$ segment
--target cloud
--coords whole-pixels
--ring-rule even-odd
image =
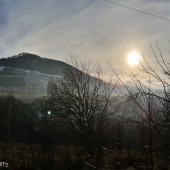
[[[24,1],[14,0],[19,5],[15,6],[14,4],[12,5],[10,4],[8,11],[7,11],[9,20],[5,30],[2,35],[3,35],[1,43],[9,47],[10,46],[14,46],[19,43],[21,42],[26,43],[25,40],[32,39],[33,43],[34,42],[40,38],[39,36],[41,35],[41,40],[48,34],[52,32],[55,33],[58,26],[58,25],[62,24],[64,28],[63,22],[65,23],[69,22],[70,18],[71,18],[81,11],[88,7],[90,1],[85,1],[89,3],[80,3],[80,1],[75,2],[77,1],[72,0],[72,3],[70,0],[65,1],[57,0],[59,1],[50,0],[52,1],[41,0],[33,1],[35,0]],[[47,44],[45,40],[45,38],[42,43]],[[55,37],[55,35],[53,35],[53,40]],[[31,41],[30,44],[31,46]]]
[[[107,59],[119,66],[122,65],[123,69],[126,65],[125,57],[128,51],[132,49],[136,49],[142,52],[147,51],[146,47],[153,42],[168,38],[169,34],[170,25],[168,22],[126,9],[106,2],[102,0],[52,0],[1,0],[7,3],[3,4],[5,10],[2,13],[2,20],[0,17],[0,23],[1,27],[0,32],[1,36],[0,43],[0,56],[5,57],[13,55],[24,51],[38,54],[44,57],[54,58],[62,60],[70,54],[80,57],[86,58],[90,58],[94,57],[95,62],[99,61],[105,64]],[[157,0],[144,1],[140,0],[133,1],[129,0],[123,0],[119,3],[146,11],[148,10],[164,17],[170,17],[170,8],[165,0],[161,1]]]
[[[0,3],[0,30],[2,26],[6,23],[7,19],[6,7],[6,3],[5,0],[1,0]]]

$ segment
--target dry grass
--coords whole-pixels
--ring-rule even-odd
[[[69,166],[70,170],[72,166],[73,170],[75,166],[81,167],[84,166],[84,160],[95,167],[98,166],[102,167],[106,169],[126,169],[130,167],[145,169],[150,167],[149,154],[147,151],[142,153],[138,151],[131,151],[127,152],[127,150],[107,149],[100,149],[100,152],[97,150],[94,151],[94,157],[89,156],[88,154],[84,152],[82,148],[78,147],[59,145],[61,146],[48,146],[23,144],[15,143],[8,143],[10,144],[0,143],[0,161],[4,161],[9,163],[10,167],[9,169],[16,169],[19,167],[35,167],[40,169],[45,166],[49,166],[56,167],[59,169],[64,167],[66,170]],[[157,170],[164,169],[166,165],[165,160],[154,155],[154,169]]]

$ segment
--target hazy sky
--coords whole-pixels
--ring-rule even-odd
[[[123,68],[128,65],[126,59],[129,52],[133,50],[139,51],[139,53],[143,53],[148,57],[150,57],[150,45],[151,43],[154,47],[157,40],[166,56],[169,49],[170,44],[168,44],[167,39],[170,39],[170,22],[166,21],[126,9],[107,2],[104,0],[0,0],[0,57],[6,57],[23,52],[30,52],[45,57],[61,60],[65,60],[69,55],[73,55],[77,57],[98,62],[107,67],[107,59],[115,67]],[[170,19],[170,0],[112,0],[115,2],[154,14],[166,18]]]

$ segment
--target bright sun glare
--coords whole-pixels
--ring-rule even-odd
[[[133,51],[134,52],[130,52],[128,55],[128,62],[130,65],[134,65],[138,64],[140,60],[140,56],[137,52]]]

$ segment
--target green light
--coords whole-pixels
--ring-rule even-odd
[[[47,114],[50,115],[51,113],[51,111],[48,111]]]

